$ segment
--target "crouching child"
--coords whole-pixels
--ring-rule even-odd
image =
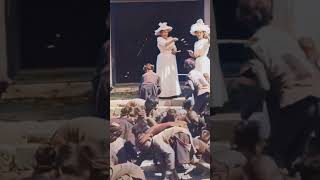
[[[143,67],[144,72],[145,72],[142,76],[142,80],[139,89],[140,98],[142,99],[153,98],[157,98],[161,91],[160,86],[160,78],[154,71],[154,65],[153,65],[149,63]]]

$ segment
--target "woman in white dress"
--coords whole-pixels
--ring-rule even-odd
[[[210,30],[209,26],[205,25],[202,19],[199,19],[196,23],[191,26],[191,28],[190,33],[198,38],[198,40],[194,45],[194,51],[190,50],[188,50],[190,56],[196,59],[195,62],[195,69],[200,72],[204,75],[210,77],[210,59],[208,58],[208,54],[210,46],[209,36],[210,32]]]
[[[179,96],[181,93],[180,85],[179,83],[177,65],[176,58],[175,54],[177,53],[177,49],[175,45],[175,42],[179,40],[177,38],[169,37],[169,33],[173,28],[169,26],[168,26],[166,22],[162,23],[159,23],[159,28],[155,31],[155,35],[158,36],[157,41],[157,45],[160,51],[160,53],[157,58],[156,68],[156,72],[157,74],[160,78],[160,84],[161,92],[159,96],[161,98],[167,98]]]

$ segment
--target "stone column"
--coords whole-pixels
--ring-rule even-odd
[[[210,25],[211,30],[210,39],[210,75],[211,73],[210,80],[210,87],[211,91],[210,100],[210,107],[212,108],[219,107],[223,107],[224,103],[228,101],[228,97],[225,84],[219,56],[219,52],[217,40],[216,23],[215,21],[214,4],[211,4],[210,7],[211,14]]]
[[[8,72],[7,57],[6,32],[6,7],[5,0],[0,0],[0,82],[7,81],[8,81]]]
[[[211,4],[211,0],[204,0],[204,21],[206,24],[210,24],[211,11],[210,8]]]
[[[293,33],[294,15],[294,2],[291,0],[277,0],[273,1],[273,13],[274,17],[273,24],[277,27],[281,29],[290,33]]]
[[[294,3],[293,9],[294,13],[294,22],[293,26],[294,34],[297,38],[304,37],[310,37],[317,43],[318,49],[320,46],[320,36],[319,31],[320,33],[320,27],[318,22],[319,20],[320,10],[319,12],[320,1],[318,0],[307,0],[303,1],[299,0],[292,0]]]

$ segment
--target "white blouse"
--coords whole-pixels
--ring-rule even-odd
[[[210,43],[208,39],[200,39],[202,40],[197,40],[199,41],[195,42],[194,48],[194,52],[196,53],[200,53],[201,56],[207,56],[209,51],[210,45]]]
[[[160,53],[172,53],[173,49],[174,50],[176,51],[177,49],[175,43],[173,42],[170,44],[166,46],[166,42],[167,43],[173,39],[174,38],[170,37],[166,39],[162,38],[163,37],[158,37],[157,40],[157,45],[160,51]]]

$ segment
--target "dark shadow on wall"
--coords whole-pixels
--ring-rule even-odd
[[[193,49],[193,45],[196,40],[190,33],[190,27],[198,19],[204,16],[203,1],[195,1],[193,2],[164,2],[152,3],[148,2],[144,3],[115,3],[111,4],[112,33],[112,42],[116,43],[110,46],[115,48],[112,52],[116,53],[112,55],[116,60],[115,70],[116,72],[116,82],[121,83],[138,82],[141,80],[142,68],[144,64],[149,62],[155,64],[159,51],[157,47],[156,37],[154,34],[154,30],[158,28],[158,22],[168,22],[168,25],[173,26],[173,32],[170,34],[179,38],[180,39],[184,38],[187,42],[187,46],[180,41],[176,43],[177,47],[183,51],[177,55],[177,63],[179,73],[185,73],[183,66],[183,62],[188,56],[186,50]]]
[[[21,37],[21,57],[20,68],[50,68],[73,67],[91,67],[95,66],[99,55],[100,48],[105,39],[105,29],[106,7],[108,2],[101,0],[96,1],[88,0],[30,0],[26,1],[22,0],[14,0],[19,3],[20,10],[17,12],[20,17]]]

